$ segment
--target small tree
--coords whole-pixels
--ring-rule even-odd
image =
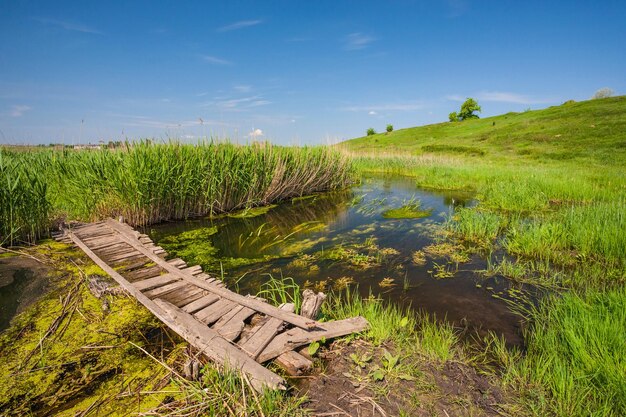
[[[373,128],[368,128],[366,132],[367,136],[375,135],[376,133],[375,129]]]
[[[389,133],[393,131],[393,125],[391,124],[387,124],[386,128],[386,132],[388,132]]]
[[[455,112],[450,112],[449,117],[450,122],[462,121],[469,119],[477,119],[480,117],[474,113],[483,111],[476,101],[472,98],[468,98],[461,106],[459,113]]]
[[[477,102],[472,98],[468,98],[462,105],[459,115],[459,119],[463,120],[472,119],[477,119],[480,117],[477,115],[473,112],[482,112],[481,106],[479,106]]]
[[[608,87],[604,87],[596,91],[592,97],[592,99],[599,99],[611,97],[614,93],[614,91]]]

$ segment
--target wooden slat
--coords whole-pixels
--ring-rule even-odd
[[[262,313],[275,317],[304,329],[310,329],[315,328],[318,324],[317,322],[291,313],[280,310],[266,303],[240,295],[215,285],[208,284],[204,281],[183,272],[176,268],[146,249],[135,239],[127,233],[128,229],[124,228],[120,223],[109,219],[107,222],[111,227],[119,230],[122,237],[137,250],[143,253],[155,262],[171,273],[177,273],[186,280],[191,283],[218,295],[223,298],[226,298],[238,304],[242,304]]]
[[[257,359],[260,363],[273,359],[281,354],[298,347],[323,339],[330,339],[341,336],[362,331],[368,328],[368,322],[361,316],[342,320],[320,323],[317,329],[307,331],[297,328],[290,329],[276,336],[267,346]]]
[[[161,267],[157,265],[158,266],[153,266],[142,270],[134,271],[123,274],[128,281],[132,282],[140,280],[147,279],[158,276],[165,272]]]
[[[307,358],[300,354],[294,351],[289,351],[280,355],[274,359],[274,363],[278,364],[282,368],[289,374],[293,376],[298,376],[308,372],[313,368],[313,362]]]
[[[178,307],[184,306],[198,299],[207,294],[206,290],[204,290],[198,287],[193,286],[186,290],[177,291],[162,297],[165,300]]]
[[[170,274],[161,275],[156,277],[144,280],[139,281],[135,281],[132,285],[136,288],[141,291],[145,291],[153,289],[180,280],[180,278],[174,275]]]
[[[208,325],[213,323],[232,309],[236,307],[236,303],[226,299],[222,298],[210,306],[209,306],[201,310],[193,315],[200,321]]]
[[[182,310],[187,313],[192,314],[202,309],[219,300],[219,296],[213,294],[209,294],[205,296],[182,307]]]
[[[178,281],[150,290],[143,292],[148,298],[152,299],[161,297],[174,291],[177,291],[190,286],[189,283],[182,280],[178,280]]]

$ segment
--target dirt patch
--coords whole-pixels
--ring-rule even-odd
[[[357,416],[361,417],[390,416],[498,416],[505,400],[502,390],[491,382],[488,377],[481,375],[473,368],[463,363],[451,361],[440,363],[424,357],[401,357],[392,346],[374,347],[362,341],[357,341],[348,346],[333,345],[330,351],[323,353],[323,372],[298,383],[298,390],[310,400],[305,406],[316,416]],[[384,358],[398,358],[398,363],[390,370],[389,361]]]
[[[51,268],[33,259],[25,256],[0,257],[0,331],[7,328],[12,318],[23,311],[30,305],[39,299],[46,291],[48,287]]]

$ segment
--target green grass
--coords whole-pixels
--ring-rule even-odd
[[[141,142],[129,144],[125,149],[93,151],[54,150],[14,151],[0,148],[0,181],[3,185],[0,192],[0,241],[14,243],[20,239],[31,242],[46,232],[54,219],[65,217],[74,220],[90,221],[120,215],[131,225],[144,225],[172,219],[181,219],[266,205],[288,198],[346,187],[350,180],[350,166],[345,157],[328,148],[287,148],[268,145],[238,146],[233,144],[208,142],[195,145],[187,145],[176,142],[157,144]]]
[[[506,379],[528,398],[527,405],[531,413],[537,415],[580,416],[626,416],[626,316],[626,290],[622,288],[606,292],[590,291],[582,295],[571,293],[544,302],[540,309],[535,312],[535,323],[527,338],[527,354],[519,361],[513,362],[505,374]]]

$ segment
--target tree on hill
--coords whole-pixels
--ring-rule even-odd
[[[478,105],[477,101],[472,98],[468,98],[461,106],[460,112],[453,112],[449,114],[449,120],[452,122],[461,121],[471,119],[477,119],[480,117],[474,112],[482,112],[481,106]]]
[[[607,87],[605,87],[596,91],[592,97],[592,99],[598,99],[607,98],[613,96],[614,92],[613,90]]]

